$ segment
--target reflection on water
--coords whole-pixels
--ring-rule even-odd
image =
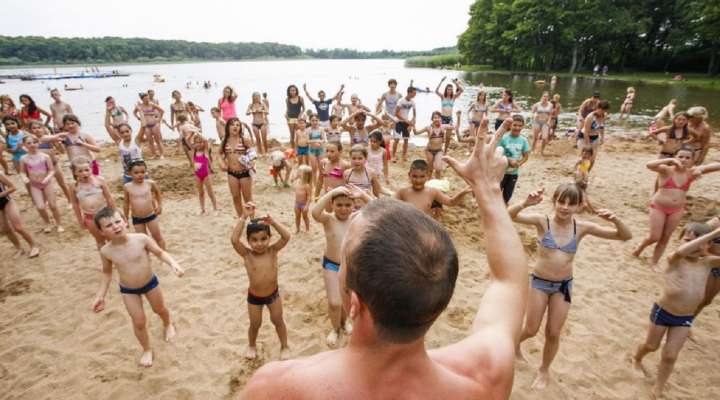
[[[106,70],[118,69],[132,74],[126,78],[68,80],[43,82],[8,80],[0,88],[0,93],[10,94],[15,100],[22,93],[30,94],[40,106],[47,108],[50,102],[49,88],[83,85],[83,90],[62,92],[63,97],[81,118],[84,130],[100,139],[108,139],[103,126],[105,97],[111,95],[130,112],[138,99],[137,93],[154,89],[161,106],[166,110],[168,120],[172,89],[181,90],[185,101],[192,101],[207,110],[201,115],[205,136],[215,137],[215,126],[209,112],[211,107],[216,106],[224,85],[232,85],[239,94],[236,106],[239,115],[243,115],[254,91],[267,92],[270,102],[270,137],[287,140],[288,134],[284,119],[286,87],[292,83],[301,87],[305,81],[314,96],[320,88],[331,94],[335,94],[341,83],[346,85],[344,101],[349,102],[350,94],[358,94],[363,103],[373,108],[380,95],[387,90],[387,80],[394,77],[399,83],[399,90],[404,92],[411,79],[415,79],[415,86],[434,89],[443,76],[460,78],[468,83],[467,92],[456,102],[456,109],[465,113],[481,82],[491,103],[498,99],[502,88],[510,88],[526,110],[539,99],[544,90],[560,94],[566,113],[561,116],[561,124],[569,126],[575,125],[573,113],[577,106],[595,90],[601,91],[603,98],[610,100],[612,113],[617,113],[628,85],[632,84],[638,91],[633,116],[624,126],[646,126],[652,116],[673,97],[679,100],[679,111],[695,104],[703,104],[710,110],[711,124],[717,127],[720,123],[720,97],[716,92],[670,85],[666,86],[579,78],[561,78],[555,87],[535,85],[536,79],[550,81],[550,76],[535,74],[510,74],[466,73],[442,70],[405,68],[403,60],[292,60],[288,61],[261,61],[142,65],[132,65],[102,68]],[[416,98],[419,128],[429,123],[431,113],[440,107],[439,98],[433,93],[419,93]],[[26,72],[43,73],[80,71],[78,67],[60,68],[27,68],[11,70],[1,70],[3,74]],[[165,79],[165,83],[155,83],[153,74],[161,74]],[[209,89],[202,88],[202,82],[208,80],[215,85]],[[164,135],[171,138],[176,136],[165,128]],[[131,117],[131,122],[136,129],[138,121]],[[192,87],[185,88],[189,81]]]

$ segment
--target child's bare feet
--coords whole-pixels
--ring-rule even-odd
[[[287,360],[291,358],[290,352],[289,348],[282,348],[280,354],[280,360]]]
[[[655,264],[651,266],[651,270],[656,273],[663,273],[663,271],[662,266],[661,268],[659,264]]]
[[[333,347],[337,344],[338,338],[338,333],[336,330],[332,330],[328,335],[326,338],[326,342],[329,347]]]
[[[257,352],[256,347],[252,346],[248,346],[248,347],[245,354],[245,358],[250,360],[258,358],[257,357]],[[282,355],[282,350],[281,352],[281,357]]]
[[[152,366],[153,360],[153,355],[152,350],[144,351],[139,361],[139,364],[144,367],[148,367]]]
[[[53,231],[53,227],[49,225],[47,226],[43,229],[44,234],[45,233],[51,233]]]
[[[176,331],[174,326],[172,323],[165,327],[165,341],[168,342],[172,342],[176,335]]]
[[[538,373],[536,377],[531,386],[532,389],[537,390],[543,390],[546,388],[549,378],[549,373],[548,371],[538,370]]]
[[[61,226],[59,224],[56,228],[57,233],[64,233],[65,231],[65,229]]]
[[[197,215],[199,216],[203,216],[206,215],[206,211],[204,210],[200,210]]]
[[[650,376],[649,372],[647,371],[642,363],[642,361],[637,359],[634,357],[632,357],[632,362],[633,368],[637,371],[642,373],[644,377],[649,378]]]
[[[637,258],[639,258],[641,253],[642,253],[642,249],[641,247],[637,247],[632,253],[633,256]]]
[[[25,254],[24,250],[20,248],[18,248],[11,258],[16,259],[21,256]]]
[[[37,247],[32,247],[30,250],[29,254],[29,258],[33,258],[38,256],[40,252],[40,249]]]
[[[528,361],[525,355],[519,347],[516,351],[516,361],[526,363],[528,363]]]
[[[344,330],[347,335],[349,335],[351,334],[353,330],[353,326],[350,320],[346,320],[344,324]]]

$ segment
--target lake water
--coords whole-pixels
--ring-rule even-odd
[[[392,77],[399,81],[399,87],[403,92],[412,78],[417,86],[434,88],[443,76],[458,77],[470,86],[455,106],[465,111],[482,82],[491,102],[500,97],[501,88],[510,87],[516,94],[516,98],[525,109],[538,100],[543,90],[550,90],[561,95],[564,109],[575,108],[595,90],[600,90],[603,98],[611,101],[613,113],[617,113],[628,85],[636,86],[637,98],[634,113],[640,114],[627,121],[627,126],[647,126],[651,117],[673,97],[679,100],[679,111],[696,104],[703,104],[709,109],[712,123],[716,128],[719,124],[720,96],[718,92],[677,86],[643,85],[636,83],[575,78],[561,78],[556,87],[534,85],[534,81],[540,79],[550,80],[550,76],[519,74],[515,75],[476,73],[427,69],[405,68],[403,60],[290,60],[286,61],[259,61],[128,65],[101,68],[105,70],[115,69],[132,74],[128,77],[50,81],[28,81],[6,80],[6,84],[0,86],[0,93],[10,94],[16,101],[19,94],[30,94],[42,107],[47,107],[51,101],[48,90],[54,87],[62,88],[66,84],[73,86],[83,84],[84,91],[62,91],[63,99],[71,104],[83,123],[83,129],[100,140],[108,140],[104,127],[104,99],[110,95],[131,112],[140,92],[154,89],[160,104],[169,113],[172,89],[180,90],[185,101],[192,101],[207,110],[201,114],[206,137],[215,137],[214,125],[208,109],[216,105],[224,85],[231,85],[240,94],[236,103],[238,114],[243,114],[254,91],[267,92],[270,102],[270,137],[287,141],[288,133],[284,118],[286,89],[289,84],[296,84],[302,91],[302,84],[306,82],[313,96],[322,88],[330,96],[335,94],[341,84],[345,84],[345,102],[349,102],[351,93],[358,94],[362,102],[373,109],[378,98],[387,88],[386,81]],[[439,98],[434,94],[417,93],[418,126],[429,124],[431,112],[439,109]],[[2,74],[25,73],[80,72],[80,67],[60,68],[29,68],[0,70]],[[196,84],[208,80],[218,85],[206,90]],[[163,83],[153,83],[153,74],[160,74],[167,80]],[[572,126],[573,116],[571,111],[561,117]],[[175,138],[174,133],[164,128],[165,138]],[[136,129],[138,121],[131,117],[131,122]],[[192,82],[191,89],[186,88],[187,82]]]

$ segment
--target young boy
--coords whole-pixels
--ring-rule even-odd
[[[156,217],[162,213],[162,199],[160,190],[155,181],[146,178],[147,174],[147,168],[144,160],[140,159],[131,161],[128,166],[128,170],[132,178],[132,181],[123,185],[124,195],[124,205],[123,212],[128,216],[132,215],[132,223],[135,231],[145,234],[149,231],[151,236],[164,251],[167,247],[160,231],[159,222]]]
[[[707,255],[712,241],[720,236],[720,228],[713,230],[705,223],[688,223],[683,231],[682,238],[683,244],[668,257],[668,267],[665,272],[665,283],[662,297],[653,306],[646,341],[638,347],[633,359],[635,368],[641,371],[645,376],[649,375],[641,362],[648,353],[658,350],[663,337],[667,336],[658,370],[656,382],[653,388],[653,395],[657,397],[661,396],[679,353],[690,332],[693,320],[698,306],[704,298],[706,285],[711,269],[720,267],[720,257]]]
[[[472,191],[469,187],[452,197],[446,195],[440,189],[424,186],[430,177],[430,169],[428,164],[425,160],[419,159],[412,162],[410,168],[408,175],[410,182],[410,186],[399,189],[395,195],[396,199],[409,203],[430,216],[433,208],[439,208],[443,205],[454,206],[460,203],[465,195]]]
[[[507,158],[508,164],[505,174],[501,182],[501,190],[506,204],[510,201],[519,175],[519,168],[528,160],[530,149],[529,143],[525,137],[520,134],[524,125],[524,118],[520,115],[516,114],[511,118],[506,119],[498,129],[500,133],[505,132],[510,128],[510,133],[503,135],[497,146],[504,148],[504,154]]]
[[[351,334],[352,326],[348,320],[342,308],[339,285],[338,273],[340,269],[340,263],[341,245],[351,221],[351,214],[353,213],[354,197],[364,197],[367,203],[371,200],[370,196],[363,190],[355,188],[350,189],[344,186],[339,186],[323,195],[315,204],[311,211],[312,217],[323,225],[326,241],[326,246],[322,263],[325,286],[328,302],[328,312],[332,326],[332,331],[326,336],[326,344],[331,347],[335,346],[339,337],[341,328],[344,328],[346,334]],[[332,203],[332,214],[325,211],[328,203]]]
[[[397,161],[396,153],[398,144],[401,138],[403,141],[403,149],[402,156],[403,162],[407,161],[407,151],[408,141],[410,134],[410,130],[414,128],[416,117],[416,110],[414,101],[412,100],[416,95],[416,89],[412,86],[407,89],[407,93],[406,97],[400,99],[397,104],[395,111],[395,116],[397,120],[395,127],[396,134],[393,143],[392,155],[395,162]],[[412,118],[410,118],[410,113],[412,110]]]
[[[384,110],[387,115],[395,116],[395,113],[398,102],[401,98],[402,94],[396,90],[397,86],[397,81],[394,79],[390,79],[388,82],[388,86],[389,90],[381,95],[376,105],[376,113],[379,114]]]
[[[270,173],[274,180],[273,187],[279,187],[279,183],[282,182],[282,187],[287,188],[289,187],[289,180],[291,169],[288,159],[294,157],[294,149],[288,149],[286,150],[276,150],[272,151],[270,156],[272,164],[270,169]]]
[[[60,92],[57,88],[51,89],[50,96],[54,101],[50,105],[50,110],[52,114],[53,120],[54,129],[54,133],[58,133],[63,131],[63,119],[65,115],[70,114],[74,114],[71,106],[67,103],[61,100],[61,96]]]
[[[216,122],[216,129],[219,139],[222,143],[225,133],[225,127],[226,123],[221,117],[221,110],[217,107],[211,107],[211,114],[213,118]]]
[[[243,258],[248,276],[249,284],[247,300],[250,323],[248,331],[248,346],[245,357],[249,359],[257,358],[256,341],[262,321],[263,306],[267,306],[270,312],[270,317],[281,343],[280,360],[286,360],[291,356],[287,342],[287,330],[282,315],[282,301],[279,293],[278,282],[278,252],[285,247],[291,237],[290,233],[286,227],[272,218],[269,214],[263,218],[251,220],[246,229],[246,236],[249,247],[241,242],[242,233],[245,228],[246,220],[254,215],[255,205],[249,202],[244,204],[243,215],[232,233],[231,242],[237,253]],[[271,233],[271,225],[280,235],[280,239],[270,245]]]
[[[142,294],[146,297],[152,309],[163,320],[165,341],[170,342],[175,337],[176,331],[171,321],[169,312],[165,305],[157,277],[153,274],[148,253],[151,253],[170,266],[175,274],[180,278],[185,272],[174,259],[157,245],[154,240],[146,235],[127,233],[127,222],[117,209],[105,207],[94,216],[94,224],[108,241],[100,250],[103,267],[103,274],[93,307],[96,313],[104,310],[107,291],[112,278],[112,267],[115,266],[119,274],[120,291],[127,310],[132,320],[135,335],[144,350],[139,362],[144,367],[152,366],[153,355],[146,326],[146,317],[143,309]]]

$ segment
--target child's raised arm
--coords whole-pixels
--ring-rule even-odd
[[[117,134],[115,129],[112,125],[111,121],[111,117],[110,110],[107,110],[105,117],[104,124],[105,128],[112,140],[116,143],[117,143],[122,139]]]
[[[231,237],[231,243],[236,251],[240,256],[244,257],[251,251],[242,243],[241,238],[242,234],[244,231],[246,221],[251,215],[254,209],[254,207],[250,204],[245,204],[243,208],[243,213],[238,222],[233,230]]]
[[[313,103],[317,101],[310,95],[310,94],[307,88],[307,84],[305,82],[303,85],[303,89],[306,96]]]
[[[668,262],[673,263],[679,259],[687,256],[695,252],[699,249],[705,244],[716,238],[720,237],[720,227],[712,231],[689,242],[686,242],[681,245],[668,257]]]
[[[632,234],[629,228],[612,212],[606,209],[600,209],[595,212],[596,215],[605,220],[612,222],[616,226],[612,228],[603,227],[594,223],[582,223],[588,225],[587,234],[606,239],[627,241],[632,238]]]
[[[290,231],[281,223],[277,221],[268,213],[263,222],[271,226],[280,234],[280,238],[272,246],[275,251],[279,251],[286,246],[289,241],[291,237]]]
[[[720,162],[714,162],[708,164],[702,165],[695,168],[700,173],[698,174],[702,175],[715,172],[720,171]]]
[[[171,267],[173,271],[178,277],[182,277],[184,275],[184,271],[173,257],[168,253],[161,248],[159,246],[151,236],[145,235],[143,239],[145,240],[145,249],[153,254],[166,264],[167,264]]]
[[[522,215],[520,214],[523,209],[536,205],[542,202],[543,198],[544,188],[539,189],[530,193],[526,199],[521,203],[513,205],[508,208],[508,213],[513,221],[519,223],[526,225],[531,225],[542,228],[543,218],[541,215],[537,214]]]
[[[103,255],[101,250],[102,270],[102,274],[100,283],[93,306],[93,311],[97,313],[103,311],[105,307],[105,299],[112,277],[112,262]]]
[[[662,173],[667,173],[670,166],[674,166],[681,167],[682,165],[679,161],[674,158],[664,158],[662,159],[652,160],[646,164],[646,168],[652,171]]]
[[[101,151],[100,145],[99,147],[96,142],[92,136],[83,134],[79,134],[81,140],[77,143],[84,147],[93,152],[98,153]]]
[[[461,202],[465,195],[472,192],[472,188],[467,188],[462,191],[451,197],[442,192],[441,190],[437,189],[434,190],[434,200],[443,205],[448,206],[456,206]]]
[[[329,221],[329,214],[325,211],[327,204],[331,202],[333,196],[340,194],[350,195],[349,190],[343,186],[339,186],[330,191],[326,193],[316,202],[311,211],[312,218],[319,222],[323,224]]]
[[[455,93],[454,100],[457,100],[461,95],[464,91],[464,89],[460,83],[460,82],[457,78],[453,80],[453,82],[455,85],[456,89]]]
[[[443,96],[444,98],[443,93],[440,92],[440,88],[443,82],[445,81],[446,77],[444,76],[439,82],[435,90],[435,94],[439,96],[442,100]]]

